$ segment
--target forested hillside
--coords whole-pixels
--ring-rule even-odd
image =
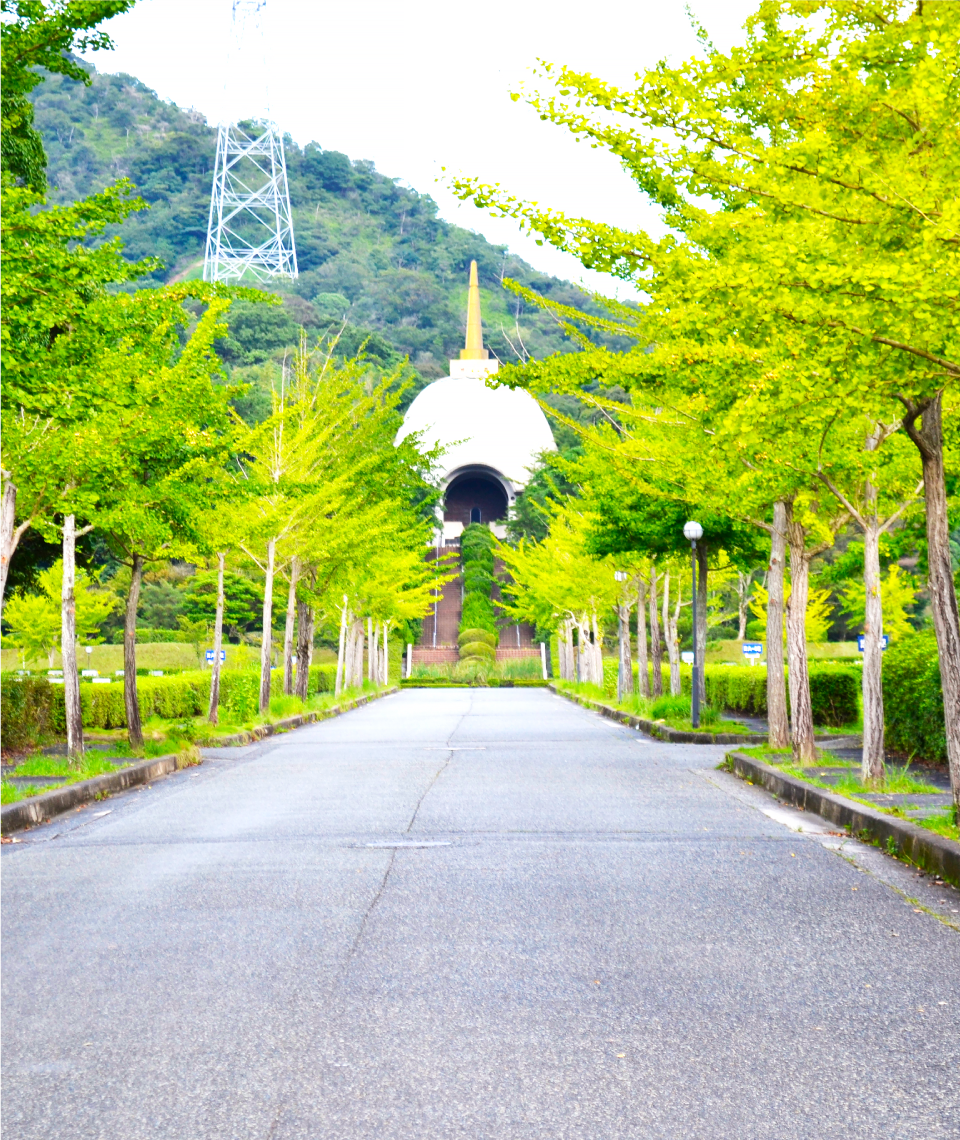
[[[300,277],[291,285],[277,287],[284,295],[283,309],[237,304],[232,315],[230,339],[222,346],[224,360],[233,367],[259,365],[295,342],[299,324],[315,334],[346,319],[343,345],[351,352],[367,338],[367,351],[385,364],[407,355],[423,381],[447,374],[447,360],[462,348],[469,260],[478,260],[488,345],[501,360],[512,361],[525,351],[537,358],[573,347],[552,318],[524,307],[500,286],[507,275],[562,303],[589,310],[592,303],[575,285],[541,274],[481,236],[440,220],[433,200],[376,171],[372,161],[356,161],[311,142],[301,149],[288,138],[286,148]],[[217,131],[199,113],[164,102],[132,76],[95,74],[89,88],[60,75],[49,76],[35,94],[36,122],[49,155],[49,177],[54,201],[69,201],[91,193],[122,176],[130,177],[151,208],[130,218],[121,229],[128,256],[157,255],[164,261],[160,282],[201,274]],[[257,379],[258,370],[244,371],[244,378]]]

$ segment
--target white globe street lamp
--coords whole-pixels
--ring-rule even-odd
[[[700,723],[700,693],[699,676],[702,665],[698,658],[697,639],[697,542],[703,535],[703,527],[697,522],[692,520],[685,523],[683,529],[684,536],[691,544],[693,649],[691,723],[694,728],[698,728]]]

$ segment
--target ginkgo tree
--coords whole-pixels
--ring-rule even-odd
[[[528,96],[544,118],[615,154],[642,191],[661,207],[669,234],[661,238],[555,212],[468,177],[456,181],[457,192],[496,213],[514,217],[543,240],[578,256],[585,265],[634,280],[650,298],[637,325],[641,345],[684,339],[712,352],[762,347],[766,338],[805,329],[840,360],[853,340],[899,359],[901,367],[885,371],[886,392],[903,407],[902,427],[919,452],[923,476],[930,591],[944,697],[947,749],[955,798],[960,805],[960,622],[951,572],[942,421],[960,377],[960,296],[958,292],[960,155],[954,130],[960,117],[960,8],[947,0],[884,0],[857,6],[841,0],[763,0],[747,22],[745,42],[721,53],[703,35],[701,54],[676,66],[661,65],[639,76],[633,88],[619,88],[588,74],[546,63],[540,75],[553,89]],[[826,375],[802,368],[795,374],[807,396],[830,399],[837,414],[857,413],[863,393],[863,374],[838,368]]]

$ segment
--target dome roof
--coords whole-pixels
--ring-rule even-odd
[[[528,392],[506,388],[489,388],[480,377],[452,376],[435,381],[418,394],[405,415],[398,440],[414,432],[421,432],[425,447],[444,446],[446,450],[439,463],[444,480],[462,468],[481,466],[493,469],[520,490],[526,485],[541,451],[556,449],[548,421],[536,400]]]

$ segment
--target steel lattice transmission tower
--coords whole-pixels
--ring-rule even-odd
[[[238,89],[241,74],[245,99],[255,103],[255,118],[221,121],[219,126],[204,265],[204,281],[238,282],[245,277],[263,281],[280,276],[297,278],[298,272],[282,134],[270,115],[266,91],[266,67],[261,58],[261,90],[257,92],[257,69],[248,58],[252,49],[262,48],[261,16],[266,0],[232,0],[233,34],[228,69],[227,97]]]

